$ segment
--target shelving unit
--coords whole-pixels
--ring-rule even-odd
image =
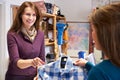
[[[58,56],[59,58],[59,53],[57,41],[57,33],[56,26],[57,20],[64,20],[62,21],[66,22],[66,18],[64,17],[57,16],[53,14],[46,13],[42,13],[43,18],[52,18],[53,22],[52,24],[53,26],[53,31],[52,29],[53,35],[53,42],[49,42],[49,39],[47,37],[45,40],[45,46],[53,46],[54,48],[53,52],[54,51],[53,53],[55,54],[57,60]],[[48,27],[49,27],[49,26],[48,25]]]
[[[56,38],[57,36],[56,31],[57,33],[56,26],[56,15],[51,14],[47,13],[42,13],[43,18],[52,18],[53,30],[52,29],[53,36],[52,34],[53,40],[53,42],[49,42],[49,38],[45,38],[45,46],[53,46],[53,50],[54,48],[53,53],[54,53],[56,58],[54,59],[57,59],[58,55],[58,50],[57,39]],[[47,27],[49,27],[48,25]]]

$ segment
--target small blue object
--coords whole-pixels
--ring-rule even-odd
[[[66,25],[67,24],[61,23],[57,23],[56,25],[58,32],[57,36],[58,42],[57,41],[58,45],[64,44],[63,43],[63,32]]]
[[[84,53],[84,51],[80,51],[79,53],[78,51],[78,57],[80,58],[84,58],[85,51]]]

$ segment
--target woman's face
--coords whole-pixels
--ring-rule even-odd
[[[92,27],[92,37],[95,44],[95,46],[97,50],[101,50],[100,44],[99,44],[96,31],[94,27],[94,25],[90,26]]]
[[[22,22],[23,22],[22,26],[28,29],[32,28],[31,27],[31,25],[32,27],[36,20],[36,15],[35,11],[31,8],[30,7],[26,7],[24,10],[23,14],[22,15]]]

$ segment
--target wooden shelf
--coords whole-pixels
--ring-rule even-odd
[[[46,13],[42,13],[42,16],[44,17],[48,17],[51,18],[56,16],[53,14]]]
[[[45,46],[49,46],[54,45],[54,42],[49,42],[49,39],[45,39]]]
[[[45,42],[45,45],[48,46],[54,45],[54,42]]]
[[[66,20],[66,18],[65,17],[57,16],[55,17],[59,20]]]

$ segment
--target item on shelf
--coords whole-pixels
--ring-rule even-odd
[[[85,51],[79,51],[78,54],[78,58],[85,58]]]
[[[46,13],[47,11],[44,0],[42,1],[33,2],[34,4],[35,2],[35,4],[42,13]]]
[[[61,45],[63,44],[63,32],[65,28],[66,24],[62,23],[58,23],[56,24],[58,33],[57,36],[57,41],[59,49],[59,56],[60,56],[64,55],[62,54],[62,50],[61,47],[62,49]]]
[[[41,30],[44,32],[45,38],[48,38],[48,31],[47,26],[47,22],[43,21],[41,23]]]
[[[62,45],[63,43],[63,32],[65,28],[66,24],[62,23],[58,23],[56,24],[58,32],[57,39],[58,39],[57,42],[58,40],[58,45]]]
[[[53,39],[49,39],[49,42],[54,42],[54,40]]]
[[[48,30],[53,30],[53,24],[49,24],[49,22],[47,28],[48,26]]]
[[[49,3],[45,2],[46,10],[47,8],[47,13],[48,13],[52,14],[53,12],[53,7],[52,3]]]
[[[60,11],[60,8],[54,4],[53,7],[53,14],[58,15],[58,11]]]
[[[54,39],[53,35],[54,37],[54,35],[52,30],[49,30],[48,33],[48,38],[50,39]]]
[[[59,8],[58,6],[54,4],[53,7],[53,14],[57,15],[58,16],[63,17],[65,16],[61,14],[60,6]]]

